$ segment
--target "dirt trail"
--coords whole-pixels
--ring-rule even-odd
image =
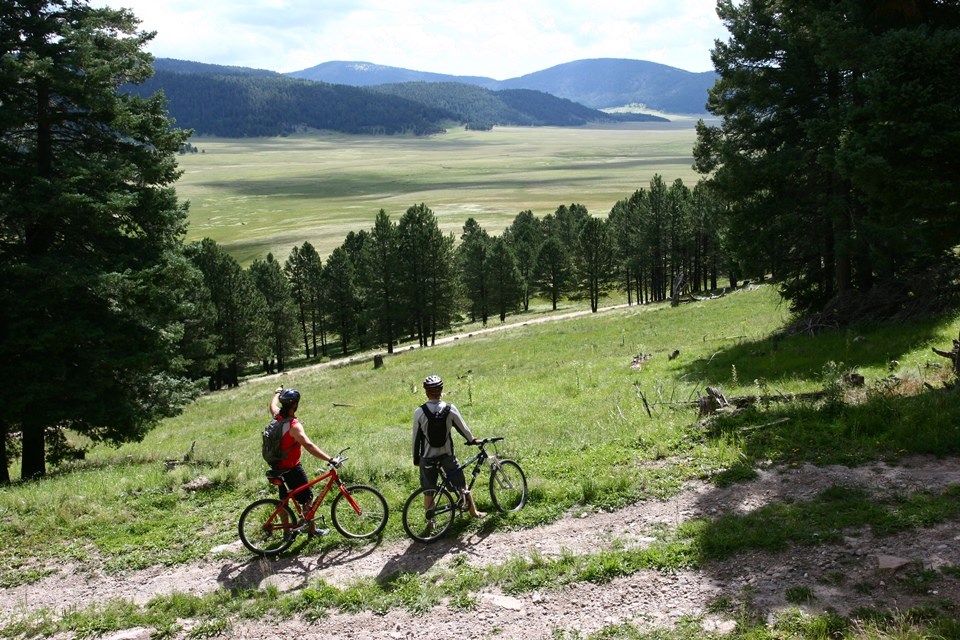
[[[279,625],[269,620],[240,622],[229,632],[229,638],[326,638],[333,628],[339,638],[411,638],[492,637],[525,640],[554,638],[554,630],[578,630],[583,636],[611,624],[629,622],[643,628],[670,626],[685,616],[705,616],[707,603],[720,596],[748,604],[769,615],[785,605],[787,588],[809,588],[815,597],[808,607],[817,612],[830,607],[844,614],[859,607],[906,608],[934,597],[960,606],[960,580],[946,575],[933,586],[936,593],[915,592],[902,577],[914,567],[960,566],[960,530],[956,522],[876,540],[868,531],[847,532],[843,544],[796,548],[780,554],[748,553],[697,570],[668,574],[646,571],[602,585],[582,584],[556,590],[510,597],[496,592],[479,593],[477,610],[464,614],[442,608],[424,617],[397,610],[385,614],[335,614],[318,625],[296,619]],[[275,586],[284,591],[299,589],[318,576],[339,587],[361,577],[387,577],[399,571],[420,572],[447,565],[460,555],[475,566],[499,563],[516,556],[551,558],[565,552],[583,555],[614,546],[641,547],[650,543],[653,526],[673,526],[694,517],[749,512],[770,503],[809,500],[830,486],[860,487],[876,495],[908,493],[960,484],[960,459],[912,457],[895,466],[879,463],[853,468],[838,466],[765,469],[755,481],[722,489],[703,483],[690,483],[681,494],[667,501],[638,503],[621,510],[566,517],[556,523],[524,531],[463,534],[428,545],[402,541],[317,553],[317,547],[306,542],[293,557],[270,561],[249,557],[238,542],[213,551],[206,560],[191,566],[157,567],[120,576],[106,576],[95,567],[65,567],[38,583],[0,591],[0,609],[10,616],[45,609],[58,612],[117,597],[143,603],[154,596],[178,592],[204,594],[219,588]],[[707,630],[730,631],[730,616],[708,614],[703,623]],[[131,630],[105,638],[132,640],[149,639],[149,630]],[[185,621],[182,637],[186,637],[191,621]]]

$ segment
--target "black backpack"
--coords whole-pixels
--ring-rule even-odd
[[[428,424],[426,430],[426,439],[430,446],[438,448],[446,445],[448,437],[447,418],[450,412],[451,405],[447,404],[436,414],[429,409],[427,403],[421,406],[424,415],[428,420]]]
[[[286,452],[280,448],[282,437],[290,428],[291,416],[272,420],[265,428],[262,434],[262,455],[264,460],[272,467],[274,467],[286,458]]]

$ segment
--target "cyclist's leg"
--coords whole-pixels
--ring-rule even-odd
[[[439,475],[438,459],[421,459],[420,466],[420,486],[425,489],[437,487]],[[435,507],[434,500],[434,493],[430,492],[424,492],[424,505],[425,513],[430,514]]]
[[[279,487],[282,499],[293,493],[293,499],[298,503],[305,518],[311,508],[313,495],[310,487],[301,491],[296,491],[297,488],[307,484],[309,479],[301,463],[283,472],[284,484]]]
[[[476,506],[471,492],[466,485],[466,479],[463,470],[459,468],[459,463],[455,456],[445,456],[442,460],[444,471],[453,486],[464,499],[468,508],[470,514],[475,518],[482,518],[487,514],[478,510]]]

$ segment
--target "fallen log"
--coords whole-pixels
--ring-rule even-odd
[[[725,410],[729,411],[740,410],[753,406],[758,403],[763,404],[777,402],[808,401],[822,399],[828,395],[826,391],[798,393],[781,393],[766,395],[752,395],[727,398],[720,390],[713,387],[707,387],[705,396],[700,397],[695,403],[699,409],[699,416],[701,417]]]

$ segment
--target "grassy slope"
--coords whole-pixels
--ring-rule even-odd
[[[523,512],[479,526],[521,527],[555,519],[576,505],[614,506],[675,491],[685,478],[713,476],[727,481],[747,475],[754,460],[834,462],[896,456],[901,451],[960,454],[960,401],[955,394],[932,393],[904,400],[879,392],[893,388],[887,365],[895,357],[904,376],[938,385],[942,369],[929,348],[948,344],[956,326],[947,321],[784,339],[774,345],[769,337],[786,319],[771,286],[679,307],[634,307],[556,323],[535,324],[387,357],[385,367],[375,370],[369,363],[292,371],[281,379],[304,393],[301,415],[313,439],[331,453],[349,445],[348,477],[380,487],[394,512],[385,535],[391,539],[403,536],[397,511],[417,483],[409,455],[410,415],[423,398],[418,384],[428,372],[444,376],[448,399],[459,406],[478,436],[505,435],[507,448],[525,466],[532,488],[532,503]],[[237,389],[204,396],[179,417],[165,422],[140,443],[113,450],[98,447],[84,462],[35,483],[16,484],[0,492],[0,586],[35,579],[54,558],[82,563],[98,557],[112,570],[196,560],[214,546],[235,540],[235,521],[242,507],[267,488],[259,455],[259,433],[267,419],[266,406],[278,379],[252,380]],[[878,399],[856,408],[771,407],[715,426],[704,438],[690,403],[708,384],[721,386],[729,396],[772,391],[805,391],[821,388],[843,368],[826,366],[832,360],[861,370]],[[741,426],[771,421],[789,416],[791,425],[766,429],[753,439],[739,435]],[[189,493],[181,485],[201,473],[217,483],[214,491]],[[181,458],[192,449],[194,458],[212,463],[167,470],[163,459]],[[634,354],[652,354],[640,372],[629,367]],[[664,459],[669,463],[643,467],[651,459]],[[677,348],[681,356],[671,361],[667,355]],[[652,407],[649,416],[638,389]],[[323,544],[340,543],[336,535]]]

